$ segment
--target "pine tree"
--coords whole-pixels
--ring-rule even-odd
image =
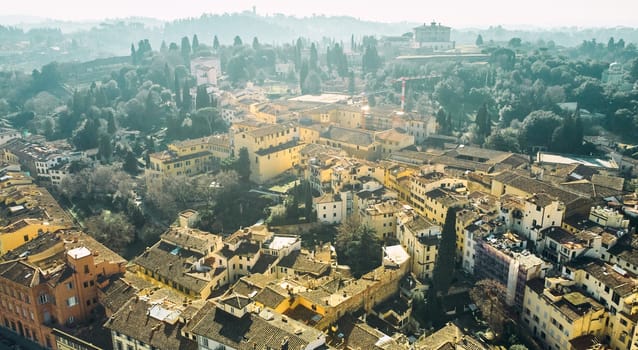
[[[257,51],[258,50],[260,49],[260,44],[258,38],[255,36],[253,39],[252,46],[253,50]]]
[[[191,110],[192,106],[192,98],[190,94],[190,89],[187,79],[186,81],[185,79],[184,84],[182,91],[182,110],[183,110],[187,112]]]
[[[175,95],[176,105],[179,108],[181,108],[182,102],[181,97],[181,93],[179,81],[177,74],[175,74],[174,87],[174,91],[173,91]]]
[[[193,53],[197,52],[197,51],[199,48],[199,42],[197,34],[194,34],[192,40],[192,49]]]
[[[113,152],[110,135],[106,134],[100,134],[98,142],[98,157],[103,164],[109,164],[111,161],[111,159]]]
[[[190,69],[190,64],[191,46],[188,37],[187,38],[186,36],[182,38],[181,45],[181,53],[184,63],[185,66],[189,69]]]
[[[211,107],[211,102],[210,97],[206,90],[206,86],[200,85],[202,86],[198,86],[197,91],[196,98],[195,103],[196,101],[196,109],[206,108],[207,107]]]
[[[247,148],[244,147],[239,150],[238,160],[235,163],[235,169],[241,180],[244,182],[250,181],[249,180],[251,172],[250,167],[250,161],[248,152]]]
[[[490,135],[491,131],[491,119],[488,114],[486,104],[484,104],[478,109],[475,121],[477,128],[478,133],[482,138]]]
[[[107,123],[107,132],[111,135],[115,134],[115,133],[117,130],[117,128],[114,115],[112,114],[114,113],[110,113],[108,114]]]
[[[350,71],[348,85],[348,91],[351,97],[354,96],[355,90],[355,75],[353,71]]]
[[[239,35],[235,36],[235,37],[232,45],[236,47],[243,46],[243,42],[240,36]]]
[[[318,54],[317,49],[314,42],[313,44],[312,42],[310,49],[310,60],[309,62],[311,71],[312,70],[317,70],[318,64]]]
[[[138,163],[134,153],[132,151],[128,150],[125,156],[124,161],[122,168],[124,171],[134,176],[138,174],[139,172]]]
[[[484,42],[483,43],[483,38],[481,34],[480,33],[477,37],[476,42],[475,42],[477,46],[482,46]]]
[[[166,43],[163,39],[160,49],[161,54],[162,53],[166,53],[168,50],[168,48]]]
[[[133,65],[137,65],[137,55],[135,47],[135,46],[132,42],[131,47],[131,55],[132,63]]]
[[[305,87],[305,82],[309,72],[308,62],[305,60],[301,63],[300,74],[300,79],[299,81],[302,94],[306,94]]]
[[[213,48],[214,50],[218,50],[220,47],[220,45],[217,35],[215,35],[213,41]]]

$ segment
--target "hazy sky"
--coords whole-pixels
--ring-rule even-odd
[[[71,20],[112,18],[119,17],[140,16],[169,19],[198,16],[205,12],[210,13],[238,12],[256,7],[257,13],[262,15],[277,13],[299,16],[309,16],[313,14],[348,15],[363,19],[390,22],[400,21],[427,22],[434,20],[457,27],[484,26],[499,24],[510,26],[516,25],[551,26],[631,26],[638,27],[638,0],[436,0],[228,0],[2,0],[2,15],[26,15]]]

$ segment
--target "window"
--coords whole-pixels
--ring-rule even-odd
[[[71,307],[77,305],[78,303],[77,298],[74,296],[71,297],[66,300],[67,306]]]
[[[89,273],[89,267],[88,265],[84,265],[84,273],[87,274]]]
[[[74,283],[70,282],[66,284],[68,290],[69,288],[69,290],[73,289],[73,284]]]

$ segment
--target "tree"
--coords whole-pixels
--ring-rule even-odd
[[[133,65],[137,65],[137,55],[136,51],[135,46],[132,42],[131,45],[131,49],[130,47],[131,55],[130,53],[132,62]]]
[[[463,112],[462,104],[465,97],[465,82],[456,76],[451,76],[439,82],[435,85],[433,97],[447,112],[462,116]],[[447,127],[451,132],[451,122]]]
[[[241,37],[238,35],[234,37],[233,44],[234,47],[238,47],[243,46],[243,43]]]
[[[163,40],[161,44],[160,51],[160,53],[165,54],[167,51],[168,53],[168,48],[166,42]]]
[[[107,131],[110,135],[114,135],[116,133],[117,129],[114,113],[112,112],[108,112],[107,117]]]
[[[477,38],[475,42],[476,45],[478,46],[482,46],[483,44],[483,38],[481,34],[478,34]]]
[[[436,122],[437,120],[438,129],[443,133],[447,132],[448,128],[447,121],[447,115],[444,110],[445,109],[441,108],[437,111],[436,116]]]
[[[306,77],[307,79],[309,72],[309,68],[308,63],[305,59],[301,64],[301,67],[299,72],[300,80],[299,78],[300,87],[302,94],[306,93],[305,87]]]
[[[253,50],[257,51],[258,50],[259,50],[261,46],[260,45],[258,38],[255,36],[253,39],[252,46]]]
[[[490,326],[496,333],[500,334],[502,333],[504,324],[508,317],[508,307],[506,302],[507,290],[502,284],[497,281],[488,279],[484,279],[477,282],[470,292],[470,296],[473,302],[475,303]]]
[[[244,182],[248,182],[251,174],[249,154],[247,148],[242,147],[239,152],[238,158],[235,164],[235,170],[238,174],[241,181]]]
[[[483,104],[479,109],[476,116],[475,122],[477,127],[478,133],[481,138],[488,137],[491,132],[491,119],[488,113],[486,104]]]
[[[340,263],[350,266],[352,274],[357,278],[375,268],[381,264],[381,242],[374,230],[364,225],[357,219],[353,217],[349,217],[338,226],[335,244]]]
[[[365,52],[362,58],[362,67],[364,73],[375,73],[381,66],[381,60],[377,51],[376,46],[369,45],[371,46],[366,46]]]
[[[138,174],[139,173],[139,169],[137,159],[132,151],[128,150],[124,159],[124,162],[122,166],[122,169],[126,172],[134,176]]]
[[[213,48],[214,50],[218,50],[220,47],[220,45],[217,35],[215,35],[213,41]]]
[[[125,215],[121,213],[116,213],[106,210],[105,210],[99,215],[89,217],[85,222],[85,226],[88,233],[98,241],[104,243],[110,248],[117,252],[121,253],[125,250],[127,246],[135,240],[134,230],[133,226]]]
[[[519,142],[518,137],[518,131],[508,128],[499,130],[493,133],[486,138],[484,145],[485,148],[508,152],[520,153],[521,151]]]
[[[515,48],[517,48],[521,46],[522,42],[521,38],[515,37],[514,37],[510,39],[508,43],[508,46]]]
[[[196,100],[195,99],[196,109],[211,107],[211,100],[209,95],[204,85],[201,85],[197,87]]]
[[[32,80],[31,87],[34,93],[36,93],[44,90],[55,89],[59,87],[63,82],[63,78],[59,68],[59,64],[56,62],[52,62],[41,67],[41,72],[36,69],[32,71]]]
[[[227,126],[220,117],[218,109],[213,107],[205,107],[195,111],[195,113],[191,113],[190,117],[192,121],[191,130],[188,137],[201,137],[213,134],[216,132],[227,132]]]
[[[181,55],[186,66],[186,67],[190,67],[190,63],[191,47],[188,37],[186,37],[186,36],[182,38],[181,43]]]
[[[99,122],[94,118],[90,118],[85,121],[83,128],[78,131],[72,141],[79,150],[84,150],[94,148],[98,146],[99,126]]]
[[[578,103],[579,107],[592,111],[604,111],[608,105],[602,84],[599,79],[586,79],[578,88],[574,89],[574,94]]]
[[[186,111],[187,112],[191,110],[192,106],[192,98],[190,94],[190,87],[188,83],[188,80],[184,80],[184,85],[182,91],[182,97],[181,101],[182,105],[182,110]]]
[[[531,152],[536,147],[540,147],[549,148],[551,144],[554,130],[561,125],[561,120],[559,116],[550,111],[541,111],[543,110],[530,113],[524,120],[522,124],[519,138],[522,149]]]
[[[312,94],[316,95],[321,94],[321,79],[318,73],[313,70],[311,70],[306,78],[304,82],[304,89],[302,89],[302,93]]]
[[[349,75],[348,84],[348,92],[352,98],[353,95],[354,97],[356,87],[355,84],[355,75],[353,71],[350,71]]]
[[[430,318],[435,326],[442,324],[444,320],[444,314],[442,306],[442,300],[447,294],[452,283],[455,267],[456,245],[456,215],[458,208],[452,207],[448,209],[443,229],[441,241],[435,263],[432,276],[432,283],[427,293],[427,302],[426,313]]]
[[[108,164],[111,162],[111,158],[113,153],[113,149],[110,135],[103,133],[101,133],[99,137],[98,144],[98,155],[97,155],[100,160],[102,164]]]
[[[194,34],[192,40],[192,50],[194,53],[198,51],[199,47],[199,41],[197,35],[198,34]]]
[[[552,152],[579,154],[583,145],[583,138],[584,132],[582,123],[578,115],[569,115],[563,119],[562,124],[552,132],[552,139],[550,149]]]
[[[317,49],[315,43],[312,43],[310,49],[310,57],[309,61],[310,69],[313,70],[317,70],[318,66],[318,54]]]

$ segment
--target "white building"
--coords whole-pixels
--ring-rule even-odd
[[[595,222],[600,225],[606,227],[625,229],[629,228],[629,220],[625,219],[624,215],[617,211],[607,207],[603,208],[599,206],[597,207],[592,207],[589,216],[589,220]]]
[[[4,144],[10,140],[17,138],[22,138],[22,136],[20,132],[14,129],[6,128],[0,128],[0,145]]]
[[[524,199],[520,197],[509,195],[505,195],[501,197],[501,211],[500,215],[508,227],[514,231],[535,242],[541,241],[540,230],[553,226],[561,226],[565,211],[565,205],[556,199],[544,193],[539,193]]]
[[[221,60],[217,57],[201,57],[191,60],[191,73],[196,79],[197,86],[202,85],[212,85],[216,86],[218,77],[221,75]]]
[[[341,223],[344,218],[345,212],[343,202],[340,196],[327,193],[320,197],[313,199],[313,202],[317,216],[318,221],[325,223],[332,224],[337,224]]]

